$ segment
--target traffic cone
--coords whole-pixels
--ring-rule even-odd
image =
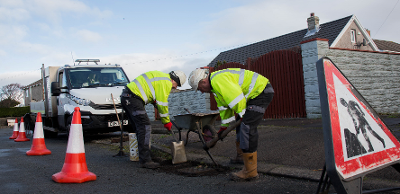
[[[79,107],[75,107],[71,124],[70,129],[65,160],[62,170],[58,173],[52,175],[52,180],[59,183],[82,183],[88,181],[96,180],[96,174],[89,172],[87,167],[85,153],[83,135],[82,128],[81,115]]]
[[[26,137],[26,134],[24,126],[24,121],[22,116],[21,118],[19,130],[18,137],[15,139],[13,140],[16,142],[30,141],[30,139]]]
[[[31,148],[31,150],[27,151],[26,154],[30,156],[33,155],[47,155],[51,154],[51,151],[47,149],[45,144],[43,128],[42,121],[41,113],[39,111],[36,118],[35,128],[34,131],[33,140]]]
[[[9,139],[16,139],[18,136],[19,131],[18,126],[18,121],[16,117],[13,130],[13,134],[10,138],[9,136]]]

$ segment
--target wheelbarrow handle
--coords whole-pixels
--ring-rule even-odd
[[[241,124],[241,120],[239,120],[234,123],[234,124],[230,126],[225,130],[221,133],[220,137],[217,136],[212,139],[213,140],[208,141],[206,145],[208,149],[214,147],[218,141],[219,140],[224,138],[234,129]]]
[[[173,125],[178,129],[180,130],[181,128],[177,126],[175,122],[171,120],[170,120]]]

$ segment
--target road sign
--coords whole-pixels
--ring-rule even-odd
[[[371,172],[400,162],[400,144],[395,137],[373,109],[350,82],[333,63],[329,58],[322,58],[317,63],[317,67],[321,105],[321,110],[323,117],[324,136],[326,164],[328,172],[336,171],[341,181],[349,181],[357,179]]]

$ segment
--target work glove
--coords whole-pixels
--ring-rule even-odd
[[[222,132],[226,130],[228,128],[224,126],[221,126],[220,129],[217,134],[218,134],[218,138],[221,140],[224,138],[221,138]]]
[[[165,124],[164,123],[164,127],[169,131],[171,131],[172,125],[172,123],[170,122]]]

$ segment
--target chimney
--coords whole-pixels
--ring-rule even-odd
[[[308,28],[307,32],[304,37],[306,37],[314,35],[316,33],[320,30],[319,21],[319,17],[315,16],[314,17],[314,13],[311,13],[309,18],[307,18]]]
[[[310,31],[314,29],[316,30],[319,29],[319,18],[318,16],[314,16],[314,13],[311,13],[309,18],[307,19],[308,27],[308,31]]]
[[[369,29],[365,29],[369,36],[371,36],[370,31]]]

